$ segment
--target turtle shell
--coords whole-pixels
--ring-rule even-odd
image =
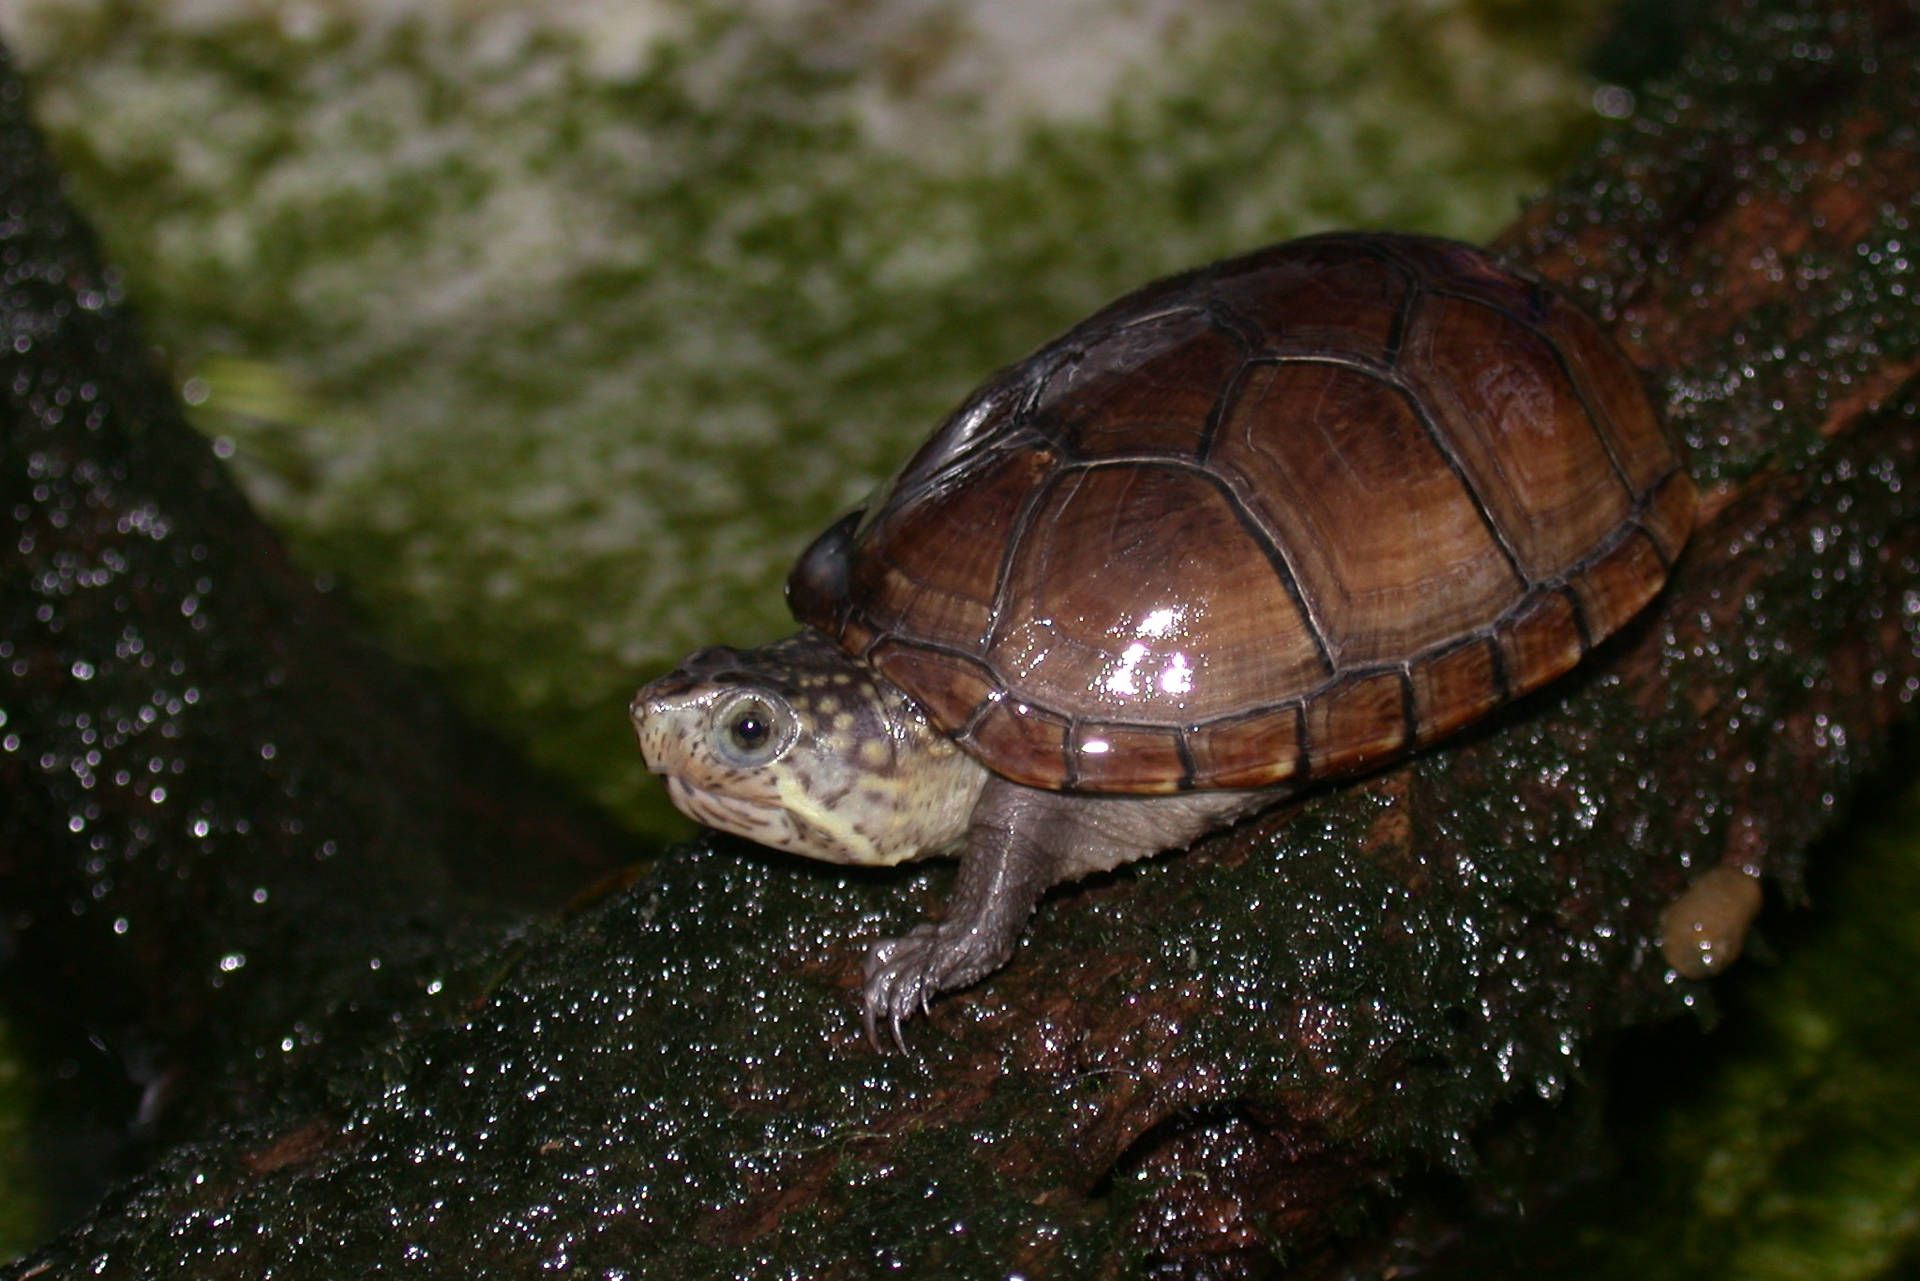
[[[904,689],[937,725],[998,774],[1028,785],[1102,793],[1250,787],[1351,774],[1441,737],[1565,671],[1654,597],[1690,531],[1696,490],[1629,361],[1587,316],[1544,284],[1504,271],[1477,248],[1427,237],[1338,233],[1293,241],[1151,284],[1115,302],[980,389],[936,431],[879,498],[820,536],[788,583],[793,612]]]

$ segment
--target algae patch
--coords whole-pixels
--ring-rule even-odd
[[[1288,235],[1347,223],[1486,237],[1596,123],[1591,84],[1565,60],[1568,30],[1590,30],[1592,4],[1568,3],[1520,21],[1500,5],[1268,0],[1225,14],[1087,0],[1023,18],[990,3],[790,11],[784,6],[599,7],[269,11],[55,3],[23,4],[6,24],[36,82],[37,111],[85,209],[129,280],[199,420],[309,565],[349,581],[388,639],[448,676],[469,704],[638,822],[660,819],[666,804],[639,766],[622,711],[633,688],[699,643],[753,643],[788,629],[778,586],[805,539],[890,472],[969,387],[1103,301],[1153,276]]]

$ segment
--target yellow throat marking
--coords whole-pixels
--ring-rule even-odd
[[[820,833],[833,843],[842,857],[835,861],[868,866],[892,866],[923,853],[910,842],[902,843],[892,850],[884,850],[870,833],[870,824],[877,819],[884,828],[889,815],[885,806],[876,814],[865,804],[848,804],[864,790],[857,787],[835,807],[826,806],[790,772],[780,771],[774,780],[779,803],[791,815]],[[897,793],[898,785],[889,782],[876,785],[891,793]]]

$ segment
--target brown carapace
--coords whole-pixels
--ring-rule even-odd
[[[1443,736],[1568,669],[1656,594],[1688,534],[1696,491],[1630,364],[1592,321],[1546,286],[1498,269],[1481,250],[1422,236],[1339,234],[1291,242],[1152,285],[1111,305],[982,389],[915,455],[885,497],[857,523],[832,529],[800,563],[789,590],[794,612],[912,696],[934,722],[999,775],[1035,787],[1133,793],[1262,785],[1347,774]]]

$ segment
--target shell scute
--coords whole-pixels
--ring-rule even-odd
[[[988,662],[1041,703],[1099,717],[1183,723],[1242,710],[1240,690],[1313,684],[1329,672],[1312,625],[1289,589],[1282,567],[1254,550],[1231,499],[1206,475],[1195,470],[1145,464],[1103,467],[1070,473],[1038,509],[1006,572],[1002,622],[987,649]]]
[[[1492,638],[1476,637],[1408,667],[1414,718],[1421,742],[1432,741],[1466,725],[1493,709],[1507,696],[1500,656]]]
[[[1697,489],[1691,477],[1684,471],[1676,470],[1669,474],[1658,486],[1647,500],[1640,518],[1640,526],[1654,542],[1666,564],[1670,567],[1678,557],[1690,533],[1697,500]]]
[[[1410,722],[1406,680],[1401,670],[1395,669],[1349,679],[1309,701],[1305,709],[1313,772],[1338,775],[1386,758],[1412,743],[1413,727]]]
[[[1476,500],[1501,534],[1529,584],[1545,583],[1564,571],[1631,515],[1635,500],[1549,342],[1499,311],[1451,298],[1435,297],[1422,306],[1410,329],[1402,366],[1414,398],[1430,416],[1435,430],[1458,463]]]
[[[1406,308],[1415,291],[1413,275],[1387,258],[1353,251],[1351,244],[1331,239],[1317,247],[1301,241],[1251,255],[1240,269],[1223,275],[1212,294],[1216,308],[1255,334],[1259,355],[1269,357],[1342,355],[1359,361],[1386,363],[1397,346]]]
[[[1166,781],[1166,791],[1191,785],[1192,766],[1182,751],[1183,734],[1175,728],[1080,721],[1074,728],[1070,744],[1073,786],[1095,791],[1103,790],[1115,778],[1128,778],[1144,769]]]
[[[1609,551],[1572,577],[1570,584],[1579,601],[1581,617],[1590,633],[1597,636],[1609,635],[1625,624],[1664,581],[1667,567],[1649,536],[1636,527],[1630,527]]]
[[[1305,739],[1301,703],[1295,702],[1195,727],[1185,738],[1193,765],[1194,785],[1224,788],[1256,788],[1303,772]]]
[[[884,508],[864,536],[869,544],[888,547],[888,555],[855,557],[850,592],[877,617],[913,617],[920,640],[977,652],[994,622],[996,587],[1007,551],[1007,531],[1017,526],[1052,464],[1052,455],[1040,448],[976,453],[967,467],[945,476],[941,484],[929,486],[914,506]],[[916,537],[915,530],[936,526],[944,532],[937,540]]]
[[[1433,237],[1391,235],[1373,238],[1372,250],[1384,259],[1396,263],[1421,282],[1423,293],[1464,299],[1508,313],[1521,323],[1539,324],[1557,299],[1552,293],[1535,282],[1502,269],[1490,256],[1475,246]]]
[[[1081,356],[1060,370],[1034,408],[1034,416],[1075,458],[1092,461],[1154,454],[1191,459],[1202,449],[1207,428],[1229,381],[1246,356],[1240,343],[1198,311],[1186,311],[1158,317],[1148,324],[1127,327],[1090,346]]]
[[[1675,453],[1639,382],[1639,376],[1622,351],[1602,334],[1594,321],[1565,300],[1552,296],[1542,328],[1563,335],[1555,345],[1579,397],[1606,442],[1628,486],[1636,493],[1645,493],[1674,473]]]
[[[881,637],[866,651],[869,662],[880,674],[902,689],[914,691],[922,705],[966,710],[960,723],[971,721],[980,709],[1001,696],[1002,685],[993,671],[977,659],[962,654],[933,649],[921,644],[905,644],[892,637]]]
[[[1493,533],[1405,394],[1389,382],[1341,365],[1294,362],[1259,366],[1247,375],[1208,460],[1210,466],[1236,481],[1244,504],[1286,553],[1292,570],[1337,666],[1362,668],[1400,660],[1499,614],[1519,600],[1525,589]],[[1414,513],[1417,538],[1396,522],[1353,520],[1353,512],[1383,509]],[[1270,429],[1277,413],[1289,416],[1289,431]]]
[[[1066,718],[1045,708],[1007,698],[988,702],[984,711],[970,726],[959,733],[959,739],[985,761],[1046,761],[1063,770],[1070,726]]]
[[[1563,589],[1536,594],[1525,601],[1522,607],[1501,620],[1494,632],[1508,689],[1515,693],[1536,687],[1571,668],[1585,652],[1584,625],[1574,603]]]

